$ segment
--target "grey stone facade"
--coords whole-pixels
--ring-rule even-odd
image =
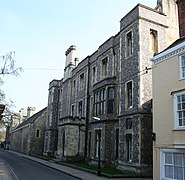
[[[45,125],[45,131],[44,146],[44,150],[43,155],[50,156],[54,156],[55,153],[57,148],[57,140],[58,132],[57,128],[58,122],[58,109],[59,101],[60,85],[60,81],[56,80],[54,80],[50,83],[49,87],[48,104],[48,112]]]
[[[45,108],[43,109],[26,120],[24,121],[17,127],[10,132],[10,149],[16,151],[26,154],[37,155],[42,155],[44,146],[45,126],[46,119],[47,113],[47,108]]]
[[[104,165],[115,166],[122,169],[132,170],[140,174],[152,174],[152,85],[151,64],[150,60],[153,55],[166,47],[178,37],[178,27],[169,25],[170,19],[176,19],[170,16],[170,11],[174,16],[176,7],[175,3],[171,2],[173,0],[168,0],[173,4],[173,8],[169,9],[165,7],[166,0],[153,9],[140,4],[135,7],[125,16],[120,20],[120,30],[116,35],[111,37],[105,42],[92,54],[79,63],[74,55],[76,47],[72,45],[66,52],[66,66],[64,72],[64,76],[63,80],[51,82],[49,92],[49,98],[56,97],[52,103],[48,102],[48,117],[54,123],[55,135],[58,131],[58,138],[53,140],[51,138],[57,138],[50,134],[50,139],[45,140],[45,146],[57,141],[57,147],[53,148],[52,152],[56,152],[56,157],[65,160],[76,160],[83,157],[91,163],[98,163],[98,135],[100,131],[101,161]],[[46,128],[46,134],[50,132],[48,128]],[[56,84],[51,87],[51,84]]]

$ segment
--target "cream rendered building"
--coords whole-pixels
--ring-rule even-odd
[[[152,59],[153,65],[152,69],[153,75],[153,130],[154,134],[153,153],[153,180],[166,179],[180,179],[185,180],[185,36],[176,41],[164,51],[157,55]]]

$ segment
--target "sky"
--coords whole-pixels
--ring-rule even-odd
[[[11,75],[1,76],[5,84],[0,86],[0,87],[4,92],[8,101],[10,99],[14,101],[15,106],[13,110],[17,112],[22,108],[26,109],[30,106],[35,107],[37,111],[39,111],[47,106],[49,82],[50,82],[54,79],[62,79],[65,66],[65,52],[71,45],[75,45],[77,48],[76,55],[80,60],[80,61],[97,50],[99,46],[112,36],[116,35],[119,31],[120,24],[119,23],[122,18],[139,3],[153,8],[157,5],[157,0],[130,0],[126,1],[120,0],[95,0],[91,1],[83,0],[74,1],[64,0],[32,0],[28,1],[22,0],[0,0],[0,56],[4,55],[14,50],[15,52],[16,67],[23,67],[23,72],[17,77]]]

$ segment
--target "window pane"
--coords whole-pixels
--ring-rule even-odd
[[[182,68],[183,72],[182,73],[182,77],[185,77],[185,68]]]
[[[108,88],[108,99],[114,99],[114,88]]]
[[[178,165],[182,166],[183,154],[177,153],[175,154],[174,155],[174,165]]]
[[[102,89],[99,94],[99,100],[102,101],[103,99]]]
[[[103,91],[103,100],[106,100],[106,92],[104,88]]]
[[[107,113],[113,113],[114,109],[114,101],[112,100],[108,100],[107,105],[108,106],[107,109]]]
[[[128,82],[126,86],[127,90],[127,95],[126,93],[127,97],[126,96],[127,99],[127,108],[133,107],[132,106],[132,97],[133,99],[132,94],[132,82]]]
[[[182,103],[182,109],[184,109],[185,111],[185,103]]]
[[[127,118],[126,121],[126,129],[132,129],[132,119],[131,118]]]
[[[181,119],[182,117],[182,112],[178,112],[178,118]]]
[[[183,94],[182,97],[182,102],[185,102],[185,94]]]
[[[181,64],[183,68],[185,65],[185,56],[182,56]]]
[[[168,164],[172,164],[172,153],[165,153],[165,163]]]
[[[177,101],[178,103],[181,102],[181,96],[179,94],[177,97]]]
[[[173,178],[173,168],[174,167],[170,166],[165,165],[165,177],[168,178]]]
[[[179,126],[182,126],[182,119],[179,119]]]
[[[180,110],[181,110],[181,104],[179,102],[177,105],[177,109]]]
[[[183,180],[183,168],[181,167],[174,167],[174,178],[179,180]]]
[[[185,126],[185,118],[184,116],[182,120],[183,122],[183,126]]]

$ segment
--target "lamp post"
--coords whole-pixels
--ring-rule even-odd
[[[100,165],[101,161],[101,157],[99,156],[101,156],[100,149],[100,145],[101,135],[100,126],[99,124],[98,137],[98,168],[97,175],[100,176],[101,176],[101,166]],[[101,119],[97,117],[93,117],[94,120],[101,121]]]

